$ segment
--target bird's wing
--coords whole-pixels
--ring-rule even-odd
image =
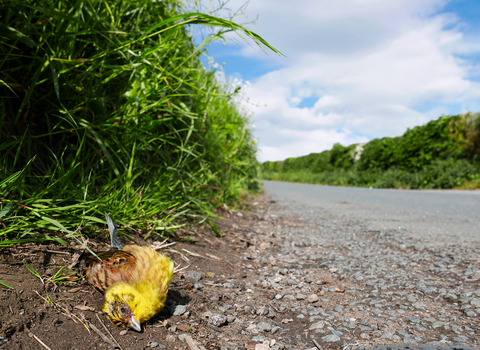
[[[105,213],[105,215],[107,222],[110,234],[111,240],[111,247],[114,248],[120,249],[124,247],[124,245],[120,242],[117,229],[115,224],[112,219],[111,219],[107,213]]]
[[[136,260],[135,256],[127,252],[120,250],[111,250],[96,254],[102,260],[100,261],[92,256],[87,259],[87,265],[86,269],[87,275],[87,280],[98,289],[103,292],[111,285],[117,282],[129,282],[129,281],[136,266]]]
[[[136,259],[134,255],[128,252],[121,250],[110,250],[97,254],[100,259],[105,263],[103,264],[111,265],[119,269],[125,269],[134,268],[136,263]]]

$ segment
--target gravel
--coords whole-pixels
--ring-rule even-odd
[[[214,338],[222,344],[219,348],[229,350],[250,349],[312,349],[315,345],[313,339],[325,349],[363,350],[368,349],[480,349],[480,268],[479,247],[474,241],[442,242],[444,235],[433,241],[431,231],[427,237],[402,228],[373,229],[367,221],[350,215],[348,210],[343,214],[297,202],[268,203],[272,197],[263,196],[262,203],[255,206],[253,214],[244,211],[243,223],[231,229],[239,234],[234,241],[247,242],[244,249],[236,252],[242,257],[239,276],[219,276],[214,280],[207,278],[203,284],[198,282],[203,275],[196,271],[187,271],[184,278],[197,282],[193,287],[194,293],[201,293],[209,311],[202,314],[202,326],[211,334],[202,336],[206,343]]]
[[[443,246],[421,237],[416,238],[404,229],[371,230],[366,223],[361,220],[324,211],[299,204],[284,207],[267,207],[256,212],[265,220],[252,227],[246,235],[249,240],[256,240],[256,247],[267,241],[279,248],[274,251],[266,249],[250,249],[244,253],[246,262],[255,263],[258,269],[258,279],[252,288],[272,291],[271,302],[278,311],[282,306],[292,317],[281,317],[280,333],[289,333],[283,328],[306,334],[303,340],[304,348],[312,347],[311,338],[327,347],[341,348],[349,344],[357,344],[350,349],[380,349],[384,346],[396,346],[400,349],[413,348],[443,348],[455,345],[456,350],[479,347],[479,318],[476,309],[480,307],[478,280],[480,280],[478,246],[471,243],[467,245],[449,243]],[[264,331],[261,322],[256,324],[256,330]]]

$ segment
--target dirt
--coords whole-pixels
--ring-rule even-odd
[[[228,293],[235,289],[212,290],[210,286],[234,280],[237,286],[245,285],[246,281],[255,278],[255,271],[242,266],[240,253],[249,247],[249,243],[243,238],[242,231],[247,230],[252,221],[258,220],[257,216],[246,213],[241,217],[232,212],[223,211],[224,220],[216,220],[225,237],[218,239],[210,228],[206,227],[194,237],[199,242],[185,242],[174,245],[175,253],[168,248],[163,253],[173,260],[176,266],[184,267],[190,265],[188,269],[174,275],[168,294],[166,306],[157,316],[144,324],[142,333],[116,327],[101,311],[104,297],[83,279],[66,283],[53,283],[48,281],[61,267],[70,265],[75,254],[83,251],[82,247],[72,240],[71,246],[57,245],[28,244],[18,245],[0,250],[0,280],[14,288],[8,289],[0,286],[0,349],[43,349],[42,342],[51,349],[107,349],[113,347],[92,330],[91,323],[108,338],[113,338],[125,349],[150,349],[153,342],[158,344],[158,348],[178,349],[187,347],[175,335],[187,333],[208,349],[221,347],[225,344],[215,336],[219,331],[199,317],[206,311],[212,311],[229,301]],[[185,278],[187,270],[197,271],[202,274],[203,291],[192,288],[196,282]],[[94,252],[108,249],[106,229],[101,240],[89,242]],[[176,305],[186,305],[188,312],[180,316],[172,316],[172,307]],[[84,253],[73,267],[74,277],[82,276],[82,263]],[[30,266],[42,277],[43,281],[28,270],[26,264]],[[211,301],[212,296],[218,296],[218,301]],[[112,333],[110,337],[106,331],[105,327]]]

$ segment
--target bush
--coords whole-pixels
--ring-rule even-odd
[[[361,145],[353,145],[346,147],[336,143],[331,150],[300,157],[287,159],[281,167],[279,162],[269,162],[269,168],[262,167],[264,179],[274,179],[346,186],[371,186],[381,188],[397,188],[401,187],[414,189],[453,188],[479,177],[480,151],[480,113],[474,114],[469,113],[462,115],[446,116],[409,130],[401,137],[376,139],[365,144],[359,158],[354,154],[359,151]]]

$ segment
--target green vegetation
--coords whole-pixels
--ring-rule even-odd
[[[461,188],[477,188],[480,177],[480,113],[474,114],[468,113],[463,115],[446,116],[409,130],[399,137],[391,138],[375,139],[364,145],[352,145],[345,147],[336,143],[331,150],[276,162],[266,162],[261,165],[262,179],[346,186],[370,186],[378,188],[447,189],[462,186]]]
[[[109,212],[118,224],[135,229],[149,230],[149,235],[176,234],[174,230],[198,222],[208,222],[212,206],[238,199],[243,194],[257,190],[255,148],[249,124],[249,116],[235,104],[235,91],[217,81],[215,72],[204,68],[200,58],[209,42],[223,37],[226,32],[234,31],[253,40],[263,48],[279,53],[256,34],[233,22],[199,13],[185,13],[182,3],[176,0],[111,0],[4,0],[0,6],[0,89],[2,100],[0,107],[0,150],[2,154],[0,165],[0,247],[22,242],[50,240],[66,244],[66,237],[81,241],[84,234],[96,234],[105,225],[104,212]],[[193,43],[188,29],[193,24],[220,28],[196,47]]]

